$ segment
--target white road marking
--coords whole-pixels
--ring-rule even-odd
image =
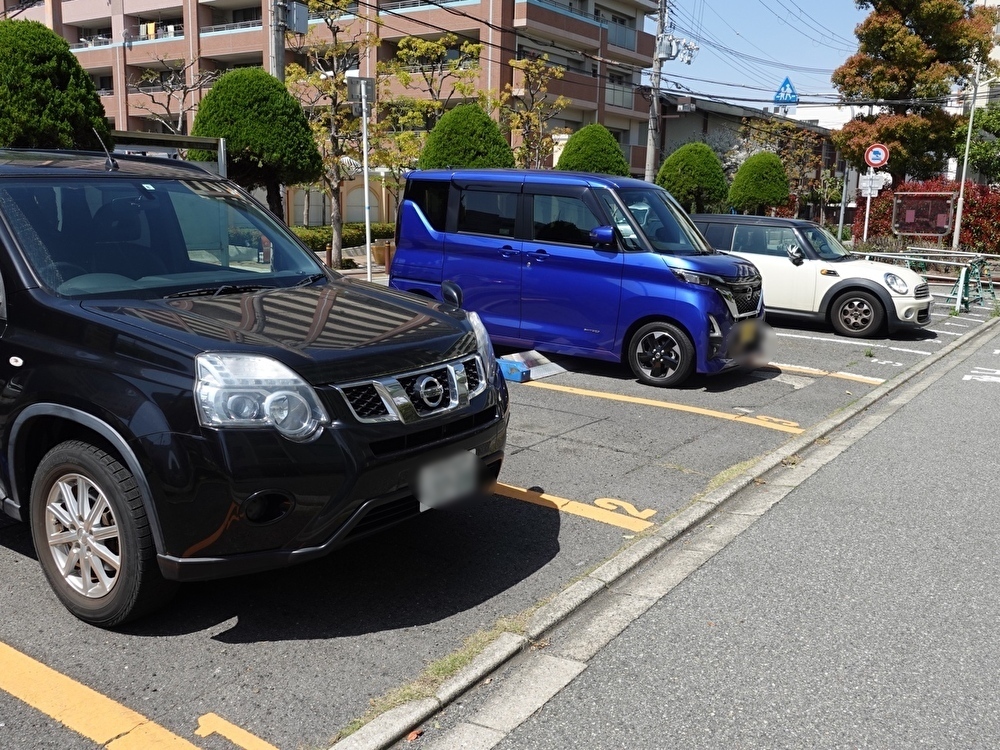
[[[823,342],[857,346],[874,349],[877,348],[907,353],[929,356],[930,352],[919,350],[915,350],[872,343],[867,341],[859,341],[848,339],[833,339],[778,332],[776,336],[781,337],[796,338]]]

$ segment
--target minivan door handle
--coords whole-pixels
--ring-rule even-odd
[[[527,253],[531,259],[540,262],[545,261],[549,256],[548,252],[543,249],[540,249]]]
[[[511,258],[515,256],[519,255],[519,251],[511,246],[509,245],[504,245],[499,250],[500,255],[504,258]]]

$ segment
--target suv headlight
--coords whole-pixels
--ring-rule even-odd
[[[205,427],[220,428],[249,428],[272,427],[285,437],[296,442],[306,442],[317,437],[330,420],[312,387],[282,363],[265,356],[237,354],[203,353],[196,356],[195,400],[200,423]]]
[[[907,294],[908,290],[908,286],[902,278],[895,274],[890,272],[885,274],[884,278],[885,282],[890,289],[898,294],[903,295]]]
[[[497,364],[495,355],[489,335],[486,328],[481,319],[476,312],[467,312],[467,315],[472,325],[477,341],[477,348],[487,371],[486,376],[488,380],[492,380],[496,372]]]

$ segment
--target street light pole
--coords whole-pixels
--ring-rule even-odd
[[[977,64],[972,97],[969,112],[969,119],[960,183],[960,189],[957,204],[955,224],[952,243],[952,250],[956,252],[959,248],[961,225],[963,213],[965,186],[967,175],[970,148],[979,83],[981,67]]]

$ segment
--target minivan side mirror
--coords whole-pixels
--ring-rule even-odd
[[[590,230],[590,240],[594,246],[611,245],[614,243],[614,229],[610,226],[600,226]]]
[[[461,308],[463,301],[463,293],[461,287],[453,281],[449,280],[444,280],[441,285],[442,299],[447,303],[455,307]]]
[[[805,259],[804,253],[800,247],[796,245],[790,245],[786,248],[786,252],[792,263],[797,266],[802,265]]]

